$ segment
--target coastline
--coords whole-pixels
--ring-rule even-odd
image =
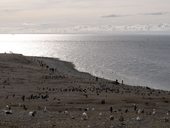
[[[137,127],[141,128],[150,127],[165,127],[170,125],[168,112],[170,112],[169,105],[170,107],[170,92],[165,90],[153,89],[147,87],[126,85],[118,82],[96,77],[84,72],[79,72],[71,62],[62,61],[56,58],[42,57],[24,56],[20,54],[0,54],[0,73],[1,77],[0,82],[0,101],[1,105],[0,122],[0,127],[31,127],[55,127],[60,127],[64,128],[69,127],[112,127]],[[4,110],[9,110],[6,105],[10,106],[11,114],[7,114]],[[36,111],[35,116],[29,116],[29,111]],[[84,119],[83,115],[84,111],[88,115],[88,119]],[[114,116],[112,121],[109,116]],[[136,120],[138,116],[141,120]],[[28,123],[32,120],[32,124]],[[155,114],[152,113],[156,110]]]

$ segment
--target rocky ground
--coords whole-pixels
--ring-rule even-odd
[[[111,81],[93,76],[87,73],[80,72],[74,69],[74,65],[68,62],[61,61],[54,58],[30,57],[17,54],[0,54],[0,127],[5,128],[170,128],[170,91],[156,90],[146,87],[139,87],[126,85],[118,81]]]

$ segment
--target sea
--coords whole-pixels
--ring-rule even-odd
[[[117,80],[122,81],[126,84],[137,86],[147,86],[158,89],[170,90],[170,35],[162,35],[154,34],[156,35],[148,34],[150,35],[140,34],[81,34],[0,34],[0,53],[19,53],[30,56],[54,57],[66,61],[72,62],[75,66],[75,68],[81,71],[90,73],[93,75],[112,80]]]

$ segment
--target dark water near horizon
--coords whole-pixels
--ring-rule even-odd
[[[114,80],[117,79],[121,81],[123,78],[124,83],[134,85],[149,86],[155,88],[166,89],[170,90],[170,36],[166,35],[73,35],[69,34],[61,35],[40,35],[36,34],[32,35],[26,35],[22,34],[14,35],[7,35],[0,34],[0,53],[8,52],[21,53],[25,55],[38,56],[42,56],[55,57],[68,61],[73,62],[78,70],[88,72],[94,75]]]

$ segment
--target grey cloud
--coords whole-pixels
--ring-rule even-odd
[[[154,16],[167,15],[169,13],[167,12],[152,12],[148,13],[141,14],[143,15],[154,15]]]
[[[110,14],[112,15],[106,15],[101,17],[104,18],[113,18],[122,17],[131,16],[129,15],[122,15]]]
[[[0,9],[0,12],[7,13],[15,12],[22,11],[22,9]]]
[[[140,15],[153,16],[158,16],[170,14],[167,12],[151,12],[149,13],[143,13],[131,15],[119,15],[113,14],[102,16],[100,17],[105,18],[114,18],[121,17],[134,16]]]
[[[55,6],[60,6],[60,4],[65,3],[61,0],[43,0],[45,1],[39,0],[31,0],[29,1],[28,1],[16,4],[17,5],[12,5],[14,4],[10,3],[7,5],[0,4],[0,13],[6,13],[19,12],[31,10],[46,9],[55,8]]]

